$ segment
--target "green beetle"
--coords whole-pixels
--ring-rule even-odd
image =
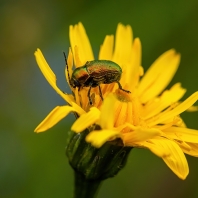
[[[87,95],[89,99],[90,105],[92,105],[91,94],[91,88],[94,87],[99,87],[99,93],[102,100],[103,100],[103,98],[101,89],[100,84],[109,84],[115,82],[118,84],[119,88],[120,89],[124,91],[124,92],[131,93],[130,91],[123,89],[119,81],[121,77],[122,73],[122,70],[120,66],[114,62],[109,60],[99,60],[87,61],[84,66],[79,67],[74,70],[70,79],[69,71],[66,56],[64,52],[64,55],[67,69],[68,77],[70,85],[74,88],[78,87],[79,89],[83,87],[90,87]]]

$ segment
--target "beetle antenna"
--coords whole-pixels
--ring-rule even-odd
[[[66,53],[64,51],[63,53],[65,60],[66,67],[68,76],[69,83],[71,86],[71,82],[70,78],[68,65],[67,60]]]

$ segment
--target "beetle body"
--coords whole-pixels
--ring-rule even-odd
[[[106,60],[99,60],[87,61],[84,66],[79,67],[74,70],[70,79],[69,71],[66,56],[65,53],[64,53],[67,70],[69,82],[72,87],[74,88],[78,87],[79,89],[85,87],[90,87],[87,95],[89,99],[90,104],[92,105],[91,94],[90,94],[92,86],[93,87],[99,87],[99,93],[102,100],[103,100],[102,92],[100,86],[100,84],[109,84],[115,82],[118,84],[119,88],[120,89],[128,93],[132,93],[130,91],[123,89],[119,81],[121,77],[122,73],[122,69],[119,65],[112,61]]]
[[[88,61],[84,66],[76,68],[73,72],[71,79],[71,83],[72,87],[96,87],[100,85],[101,84],[110,84],[110,83],[119,81],[121,77],[122,71],[121,67],[117,64],[111,61],[105,60],[96,60],[92,61]]]

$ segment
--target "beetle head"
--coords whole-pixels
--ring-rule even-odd
[[[72,76],[70,80],[70,83],[73,88],[78,87],[82,87],[86,85],[87,80],[89,77],[89,75],[85,67],[83,66],[81,67],[79,67],[74,70],[72,74]]]
[[[70,84],[73,88],[80,87],[82,86],[80,82],[74,77],[72,75],[72,78],[70,80]]]

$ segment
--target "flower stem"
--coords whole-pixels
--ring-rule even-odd
[[[75,181],[74,198],[94,198],[100,185],[102,181],[108,178],[113,177],[125,166],[127,159],[132,147],[125,147],[123,144],[121,139],[117,139],[110,141],[106,142],[104,145],[99,148],[94,148],[91,144],[86,142],[85,139],[86,136],[89,132],[89,130],[85,130],[84,132],[78,133],[71,133],[71,134],[66,150],[66,154],[69,160],[70,165],[74,169],[75,173]]]
[[[76,171],[75,172],[75,185],[74,194],[74,198],[94,198],[96,196],[97,190],[98,190],[101,183],[101,180],[87,180],[84,175]]]

